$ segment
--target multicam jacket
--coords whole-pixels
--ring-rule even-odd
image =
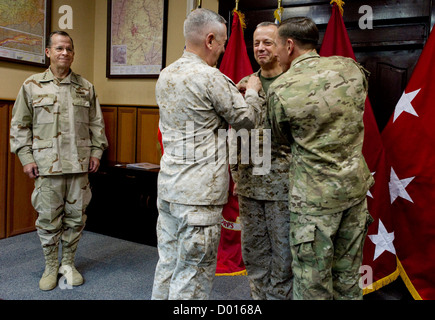
[[[158,194],[161,199],[170,202],[193,205],[222,205],[227,202],[229,186],[229,166],[227,144],[227,131],[229,123],[235,131],[243,128],[252,129],[261,115],[260,109],[265,98],[260,98],[254,90],[248,90],[244,99],[232,81],[215,68],[211,67],[198,56],[192,53],[185,51],[182,57],[162,71],[156,85],[156,98],[160,111],[160,120],[159,127],[162,134],[162,138],[164,153],[161,159],[158,181]]]
[[[253,174],[254,167],[264,167],[265,163],[256,164],[252,161],[251,152],[255,146],[251,143],[249,150],[241,150],[242,147],[239,139],[238,150],[238,163],[231,166],[232,177],[237,184],[237,193],[243,196],[259,200],[282,201],[288,201],[288,196],[289,170],[291,158],[291,151],[289,146],[276,144],[263,139],[263,134],[264,120],[266,116],[267,105],[266,100],[262,107],[262,121],[254,128],[258,130],[260,145],[259,152],[263,155],[263,159],[265,159],[263,152],[267,149],[262,147],[264,143],[271,143],[270,171],[261,175]],[[242,160],[242,151],[249,151],[249,162]],[[250,75],[240,80],[240,83],[248,82]],[[260,96],[265,97],[266,95],[262,87],[259,93]],[[254,73],[254,74],[260,77],[260,70]]]
[[[325,214],[343,211],[364,199],[368,190],[373,183],[373,179],[362,154],[362,149],[364,133],[363,116],[368,84],[364,69],[351,59],[340,57],[321,57],[314,51],[302,55],[293,61],[290,69],[270,86],[268,94],[268,102],[269,106],[267,118],[268,127],[272,127],[272,137],[279,143],[291,145],[292,157],[290,172],[290,190],[289,195],[290,211],[309,214]]]
[[[40,176],[87,172],[89,168],[89,160],[91,156],[100,159],[104,150],[108,145],[104,128],[104,122],[100,106],[95,94],[92,84],[80,76],[71,71],[67,77],[60,82],[54,76],[50,69],[42,73],[34,75],[26,80],[21,88],[13,108],[10,133],[11,152],[17,154],[23,166],[36,161]]]

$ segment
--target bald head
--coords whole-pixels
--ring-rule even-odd
[[[216,35],[216,37],[222,36],[226,36],[226,21],[223,17],[216,13],[210,10],[200,8],[191,12],[186,19],[184,23],[184,35],[186,42],[192,45],[200,45],[205,39],[208,34],[212,33]]]

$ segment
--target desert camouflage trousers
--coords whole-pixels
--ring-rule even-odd
[[[242,248],[242,256],[246,268],[251,290],[251,295],[253,299],[260,300],[280,300],[291,299],[292,293],[292,281],[293,277],[291,267],[292,260],[289,242],[290,214],[288,207],[288,201],[271,201],[257,200],[239,195],[239,213],[242,226],[241,240]]]
[[[156,267],[152,295],[153,300],[204,300],[209,298],[211,292],[217,264],[217,254],[220,237],[223,205],[187,205],[172,203],[159,199],[157,203],[159,214],[157,225],[157,231],[159,260]]]
[[[38,217],[36,221],[36,227],[44,252],[48,252],[53,246],[58,246],[61,239],[63,247],[76,246],[80,238],[85,225],[86,218],[85,211],[91,199],[91,191],[87,173],[81,174],[74,174],[50,176],[41,176],[35,179],[35,188],[32,194],[31,199],[32,205],[38,213]]]
[[[364,200],[356,205],[344,211],[325,215],[311,215],[291,213],[290,218],[290,238],[293,260],[292,266],[294,275],[293,298],[300,300],[327,300],[332,299],[359,300],[363,297],[360,285],[360,269],[362,262],[363,245],[366,237],[368,225],[373,221],[367,209],[367,202]]]

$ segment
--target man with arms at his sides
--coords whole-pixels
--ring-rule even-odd
[[[244,99],[233,82],[214,67],[224,50],[227,38],[225,20],[219,15],[207,9],[196,9],[190,13],[184,23],[184,32],[186,47],[182,57],[162,71],[156,85],[156,99],[160,109],[160,124],[164,153],[161,159],[161,167],[158,179],[158,204],[159,216],[157,226],[159,261],[156,268],[152,299],[208,299],[215,274],[222,216],[222,209],[228,198],[229,173],[227,156],[216,160],[219,151],[226,151],[226,139],[219,139],[219,132],[226,131],[229,123],[234,129],[255,127],[263,99],[258,96],[261,84],[258,78],[254,77],[249,81]]]
[[[88,174],[98,170],[103,151],[108,146],[105,134],[102,112],[92,84],[71,70],[71,65],[74,59],[74,49],[73,40],[66,32],[56,31],[50,35],[45,55],[50,58],[50,68],[43,73],[33,75],[25,81],[18,95],[12,113],[10,141],[11,151],[17,154],[23,166],[23,170],[30,178],[35,179],[35,188],[32,194],[32,204],[38,213],[36,224],[38,234],[41,242],[46,263],[45,270],[39,284],[40,290],[51,290],[56,286],[58,272],[64,274],[69,285],[81,285],[84,279],[74,266],[74,258],[86,219],[85,210],[91,198]],[[58,259],[58,248],[60,239],[62,243],[62,260],[60,269]]]

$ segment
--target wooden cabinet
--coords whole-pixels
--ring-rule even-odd
[[[126,168],[125,166],[113,166],[104,168],[95,174],[89,175],[92,189],[92,199],[87,211],[87,221],[85,229],[91,231],[123,239],[153,246],[157,245],[156,226],[158,214],[157,205],[157,182],[158,170],[139,170]]]

